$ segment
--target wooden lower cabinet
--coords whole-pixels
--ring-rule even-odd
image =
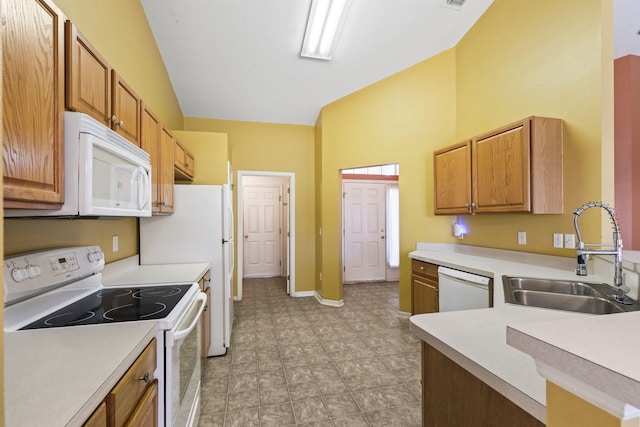
[[[461,426],[488,427],[544,427],[543,423],[524,410],[466,370],[426,343],[422,341],[422,398],[423,426],[428,427],[457,427]]]
[[[83,425],[83,427],[108,427],[107,418],[107,406],[105,401],[103,401],[94,412],[90,417]]]
[[[157,345],[155,337],[142,352],[94,412],[83,425],[83,427],[120,427],[124,426],[149,427],[158,427],[158,381],[154,377],[157,361],[156,357]]]
[[[437,274],[438,266],[436,265],[412,259],[412,268],[411,291],[412,296],[411,311],[411,315],[436,312],[440,311],[438,302],[439,298],[438,273]]]
[[[158,426],[158,382],[156,379],[147,389],[136,408],[134,410],[131,416],[125,424],[126,427],[154,427]]]

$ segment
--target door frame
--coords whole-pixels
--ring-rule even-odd
[[[248,176],[280,177],[284,178],[288,178],[290,191],[288,208],[289,214],[289,228],[287,258],[286,262],[287,270],[289,296],[296,296],[295,285],[295,173],[291,172],[277,172],[255,171],[239,170],[237,173],[237,184],[238,188],[237,195],[237,204],[236,208],[237,216],[237,237],[236,242],[243,242],[237,245],[237,275],[237,300],[242,300],[243,288],[243,273],[244,231],[243,223],[244,219],[243,206],[243,177]]]

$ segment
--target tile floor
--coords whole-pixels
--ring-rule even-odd
[[[323,306],[312,297],[294,298],[286,296],[282,278],[244,280],[243,300],[234,304],[235,316],[231,347],[225,356],[209,358],[204,367],[200,427],[219,426],[421,426],[420,379],[420,342],[408,329],[408,319],[398,319],[398,282],[344,285],[344,306],[339,308]]]

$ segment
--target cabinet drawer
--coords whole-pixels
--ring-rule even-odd
[[[154,379],[154,373],[156,366],[156,341],[154,338],[112,390],[108,396],[111,407],[115,409],[115,427],[121,427],[127,420],[145,392]]]
[[[416,260],[412,260],[412,274],[415,274],[431,278],[437,280],[438,276],[438,265],[428,263]]]

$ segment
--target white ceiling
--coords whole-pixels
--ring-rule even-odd
[[[444,0],[353,0],[334,58],[330,62],[301,58],[299,54],[311,0],[141,0],[182,110],[184,116],[275,123],[313,125],[323,106],[454,46],[487,9],[494,0],[468,0],[460,10],[443,7]],[[640,0],[616,0],[616,20],[631,21],[628,29],[616,34],[616,44],[624,39],[639,51]],[[616,48],[616,58],[622,55]]]

